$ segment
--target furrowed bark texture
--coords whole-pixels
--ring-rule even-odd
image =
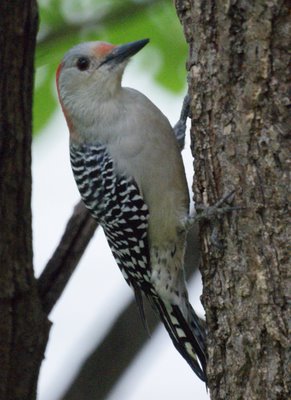
[[[49,326],[40,304],[32,267],[32,243],[31,220],[31,168],[31,121],[34,47],[37,28],[37,7],[34,0],[21,1],[0,1],[0,8],[0,130],[0,264],[0,400],[31,400],[36,398],[36,386],[40,364],[43,357]]]
[[[232,189],[236,190],[234,203],[245,208],[223,217],[220,221],[201,225],[202,264],[201,269],[204,285],[203,298],[208,328],[208,382],[212,399],[287,399],[290,392],[290,374],[287,369],[290,358],[287,345],[287,325],[288,319],[287,294],[288,236],[287,232],[288,138],[290,131],[290,58],[290,12],[287,1],[251,1],[176,0],[176,7],[189,45],[188,74],[191,100],[192,124],[191,132],[193,154],[195,161],[194,191],[196,204],[211,205]],[[221,250],[210,241],[214,226],[223,245]]]

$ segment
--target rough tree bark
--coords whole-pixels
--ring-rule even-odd
[[[204,286],[203,297],[208,328],[208,382],[212,399],[287,399],[290,394],[290,378],[287,368],[290,357],[287,346],[288,325],[287,290],[287,206],[288,167],[287,160],[287,137],[290,132],[290,97],[290,69],[288,53],[290,49],[290,9],[288,15],[288,1],[252,1],[176,0],[176,8],[189,44],[188,75],[191,100],[192,126],[191,130],[193,154],[195,161],[194,191],[196,204],[211,205],[225,194],[235,189],[235,204],[244,207],[240,212],[235,212],[214,223],[201,223],[202,273]],[[211,236],[214,227],[222,244],[221,249],[212,244]]]
[[[34,48],[37,29],[37,8],[34,0],[20,1],[0,1],[0,47],[1,51],[0,62],[0,189],[0,269],[0,358],[0,400],[30,400],[35,398],[38,373],[47,340],[49,326],[46,316],[43,312],[33,273],[32,262],[31,197],[31,122]]]

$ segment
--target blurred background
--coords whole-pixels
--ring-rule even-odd
[[[67,222],[79,198],[70,167],[67,128],[57,100],[55,85],[55,71],[65,52],[74,45],[82,41],[100,40],[119,44],[150,37],[150,43],[132,59],[126,70],[122,83],[144,93],[163,111],[173,125],[177,122],[186,88],[186,71],[187,47],[172,0],[39,0],[40,24],[36,55],[36,70],[34,108],[33,177],[33,214],[35,275],[39,276],[60,240]],[[133,310],[132,315],[138,328],[125,323],[110,342],[108,352],[103,344],[118,320],[128,308],[133,296],[115,263],[101,229],[97,229],[93,238],[62,296],[50,315],[53,324],[45,357],[41,370],[38,392],[38,400],[85,400],[102,399],[115,400],[178,399],[189,400],[195,398],[203,400],[209,398],[204,385],[196,376],[175,349],[164,328],[160,326],[152,332],[150,338],[141,323],[137,308]],[[118,375],[118,379],[111,379],[120,363],[119,352],[121,348],[130,351],[137,334],[145,344]],[[200,276],[195,275],[189,285],[189,293],[192,304],[200,316],[204,314],[199,298],[201,293]],[[193,174],[192,160],[187,137],[186,149],[182,152],[190,188]],[[93,361],[98,364],[107,363],[107,369],[89,368]],[[103,386],[107,388],[106,395],[97,394],[94,388]],[[79,375],[81,370],[90,371],[84,375]],[[83,387],[89,388],[84,396]]]

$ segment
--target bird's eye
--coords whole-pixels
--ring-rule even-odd
[[[82,71],[88,70],[88,69],[90,65],[90,60],[86,57],[82,57],[78,58],[76,65],[79,70]]]

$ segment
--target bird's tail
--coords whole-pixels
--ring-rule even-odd
[[[162,321],[171,338],[174,345],[181,355],[188,363],[196,374],[202,381],[206,382],[206,358],[205,335],[205,330],[201,323],[199,318],[188,301],[187,306],[187,317],[185,318],[179,306],[174,304],[167,304],[157,297],[152,299],[153,300]]]

